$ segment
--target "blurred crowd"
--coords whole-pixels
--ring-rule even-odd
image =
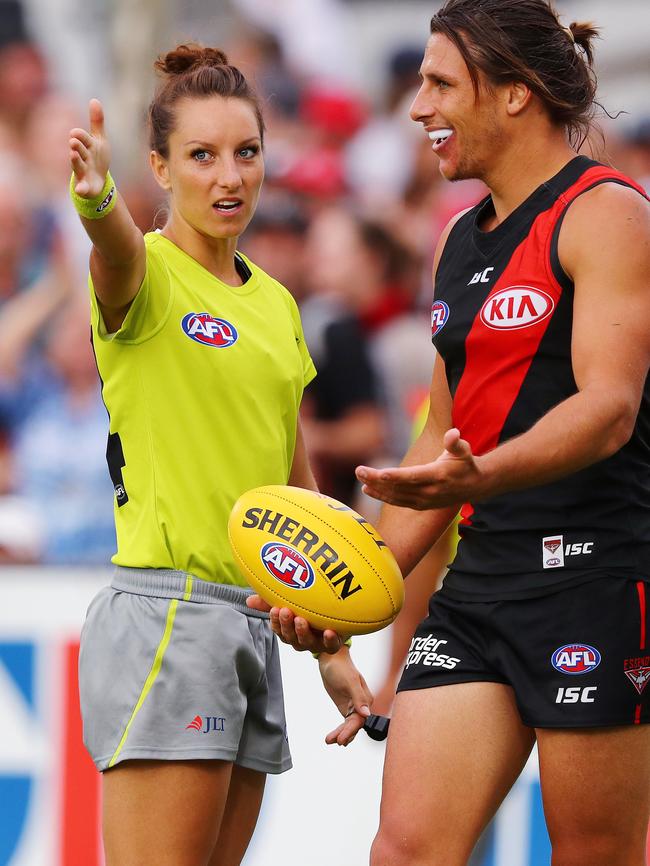
[[[384,92],[372,96],[288,62],[280,38],[250,25],[221,47],[254,81],[266,105],[266,182],[257,214],[241,242],[241,249],[291,291],[300,305],[306,339],[319,373],[305,396],[303,422],[307,443],[321,490],[373,514],[356,487],[353,471],[357,463],[395,463],[408,447],[414,419],[426,399],[433,360],[429,326],[432,257],[438,235],[452,214],[479,201],[484,189],[473,181],[447,185],[441,178],[428,140],[407,115],[417,85],[422,46],[398,45],[387,55]],[[114,552],[113,491],[104,459],[108,422],[90,344],[86,279],[89,245],[68,199],[68,131],[86,123],[86,108],[56,86],[44,54],[26,26],[18,5],[4,1],[0,8],[0,128],[0,563],[105,564]],[[650,118],[624,124],[622,134],[605,127],[605,142],[596,141],[597,153],[650,188]],[[145,232],[155,226],[162,202],[144,168],[115,178],[138,224]]]

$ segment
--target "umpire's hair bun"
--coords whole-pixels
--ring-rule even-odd
[[[154,68],[160,73],[167,75],[179,75],[199,67],[221,67],[229,65],[226,54],[218,49],[201,45],[197,43],[185,43],[178,46],[165,54],[158,57],[154,64]]]

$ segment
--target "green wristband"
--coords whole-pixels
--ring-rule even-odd
[[[107,172],[105,182],[102,191],[97,197],[91,198],[85,198],[81,196],[75,191],[76,179],[74,171],[71,176],[70,185],[70,197],[78,213],[84,218],[93,220],[97,219],[101,219],[108,215],[115,206],[117,199],[117,193],[114,181],[109,171]]]
[[[353,638],[349,637],[343,642],[343,645],[348,647],[349,648],[351,647],[352,643],[352,639]],[[312,655],[315,659],[319,658],[321,654],[320,652],[313,652]]]

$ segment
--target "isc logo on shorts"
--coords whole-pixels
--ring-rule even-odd
[[[266,543],[260,550],[261,559],[265,567],[273,577],[285,585],[294,589],[306,589],[314,583],[314,571],[310,563],[301,553],[291,546],[271,541]]]
[[[493,329],[502,330],[513,330],[527,327],[542,321],[550,316],[554,308],[554,300],[545,292],[536,288],[525,286],[512,286],[498,291],[488,297],[481,308],[480,317],[484,324]]]
[[[219,348],[228,347],[234,345],[238,338],[237,330],[231,323],[224,319],[214,317],[206,312],[198,313],[191,312],[184,316],[181,323],[182,330],[191,339],[201,344]]]
[[[576,644],[568,644],[557,649],[553,654],[551,658],[551,662],[554,668],[560,672],[571,675],[577,675],[587,673],[597,667],[601,661],[601,653],[596,649],[588,645]]]

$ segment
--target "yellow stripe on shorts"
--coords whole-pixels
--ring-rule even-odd
[[[179,599],[172,599],[169,606],[163,635],[157,649],[151,669],[142,689],[141,693],[125,729],[121,739],[109,763],[108,769],[114,765],[126,742],[131,727],[136,717],[151,689],[161,669],[163,658],[170,640]],[[191,577],[188,577],[189,585],[186,580],[184,599],[191,593]]]

